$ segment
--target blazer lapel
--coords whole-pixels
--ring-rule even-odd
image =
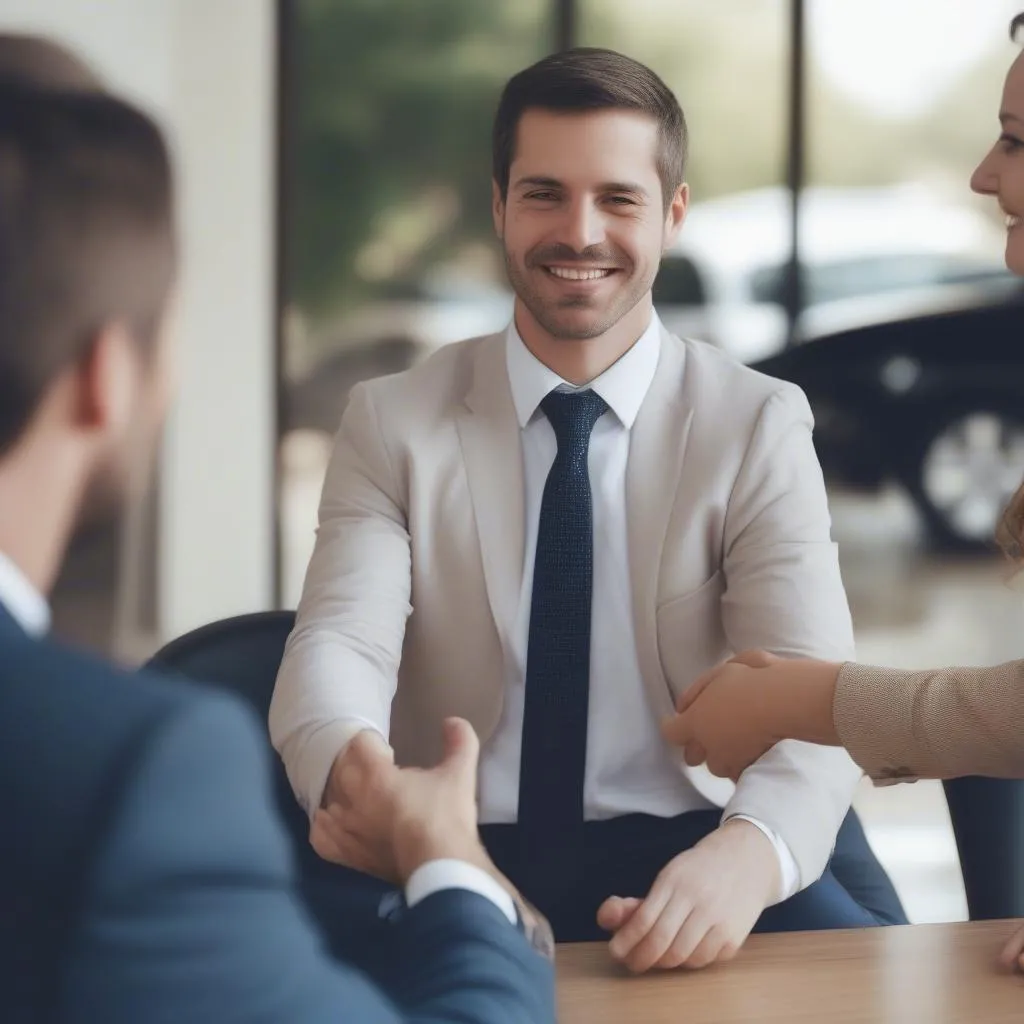
[[[651,694],[660,703],[672,703],[659,656],[656,616],[658,585],[664,543],[677,492],[693,412],[683,401],[682,381],[686,351],[681,342],[663,329],[660,356],[654,379],[631,431],[626,480],[627,523],[634,624],[640,670]]]
[[[504,643],[506,629],[516,620],[522,580],[524,551],[524,490],[521,437],[509,383],[505,356],[504,333],[482,341],[475,354],[471,382],[465,401],[457,416],[457,425],[478,534],[487,592],[492,615]]]

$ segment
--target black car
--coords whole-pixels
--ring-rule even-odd
[[[808,340],[754,365],[758,370],[798,384],[806,393],[816,418],[815,444],[827,477],[863,488],[897,480],[907,488],[936,541],[946,546],[974,547],[991,545],[1000,511],[1024,479],[1024,298],[1019,291],[1006,301],[864,325]]]

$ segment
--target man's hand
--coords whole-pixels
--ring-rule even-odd
[[[445,721],[445,756],[433,769],[396,768],[389,747],[373,732],[358,733],[333,767],[327,806],[316,812],[309,838],[322,857],[404,884],[419,865],[431,860],[450,858],[462,860],[498,875],[480,843],[477,830],[476,779],[479,743],[470,724],[458,718]]]
[[[1004,948],[1000,957],[1001,964],[1006,968],[1024,971],[1024,925],[1016,931]]]
[[[604,902],[598,912],[598,924],[615,933],[609,944],[611,955],[637,974],[653,968],[700,967],[733,958],[780,885],[780,869],[775,851],[767,837],[749,821],[729,821],[690,850],[681,853],[662,870],[646,898],[641,901],[613,896]]]
[[[661,729],[667,741],[682,748],[685,761],[692,766],[706,763],[711,773],[735,780],[774,745],[786,738],[837,744],[831,708],[840,665],[821,661],[780,659],[761,650],[741,654],[699,677],[681,696],[677,708],[680,713],[664,722]]]
[[[335,760],[325,789],[322,807],[317,810],[312,821],[309,837],[311,845],[321,858],[397,883],[397,872],[391,848],[390,829],[385,802],[373,800],[372,786],[387,784],[391,778],[389,767],[393,768],[393,751],[380,734],[370,729],[357,733]],[[359,813],[359,832],[346,827],[346,814],[354,824],[355,818],[349,794],[357,790],[365,794]]]

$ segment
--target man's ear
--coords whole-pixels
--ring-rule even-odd
[[[506,206],[506,201],[502,196],[501,189],[497,181],[492,178],[492,214],[495,232],[499,240],[503,240],[504,232],[504,222]]]
[[[689,186],[685,182],[677,188],[675,193],[666,213],[663,249],[668,249],[677,238],[685,220],[689,207],[690,197]]]
[[[87,432],[116,433],[125,429],[131,418],[141,374],[141,355],[132,334],[122,322],[112,321],[101,328],[94,336],[73,370],[74,392],[74,414],[77,427]]]

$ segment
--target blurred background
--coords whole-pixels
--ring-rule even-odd
[[[804,386],[813,406],[862,661],[911,667],[1000,661],[1023,655],[1021,595],[991,542],[999,510],[1024,476],[1024,361],[1020,285],[1004,271],[1002,214],[967,188],[971,170],[995,140],[1001,83],[1015,52],[1006,29],[1021,0],[640,0],[113,0],[0,0],[2,28],[47,32],[82,51],[111,82],[158,115],[171,133],[178,165],[185,264],[180,296],[181,398],[169,425],[154,495],[108,534],[74,550],[54,600],[57,630],[78,641],[136,662],[174,635],[221,616],[296,602],[313,540],[317,502],[331,440],[350,388],[361,379],[403,369],[448,342],[504,327],[513,305],[490,224],[490,120],[506,77],[550,51],[573,45],[612,46],[652,66],[677,93],[690,122],[692,211],[655,284],[656,307],[670,330],[706,340],[745,362]],[[870,838],[895,880],[914,922],[967,916],[942,789],[920,782],[858,795]]]

